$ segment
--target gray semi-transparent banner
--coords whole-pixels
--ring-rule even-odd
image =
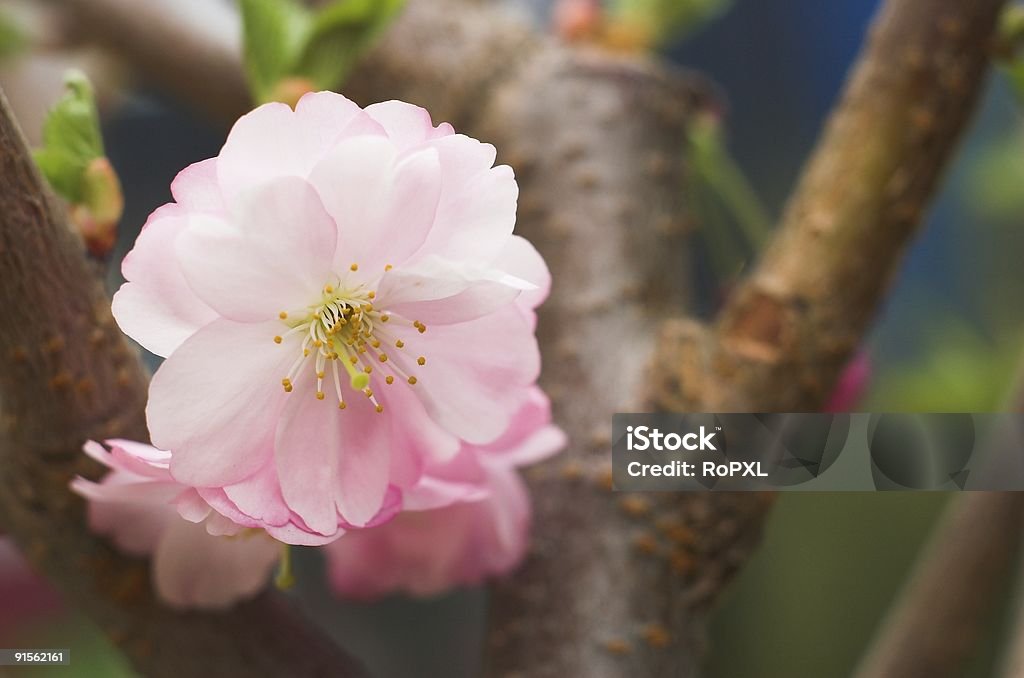
[[[781,490],[814,491],[931,490],[1024,490],[1024,415],[1004,413],[881,414],[869,413],[830,414],[812,413],[761,414],[718,414],[710,413],[664,414],[614,414],[612,451],[614,488],[631,491]]]

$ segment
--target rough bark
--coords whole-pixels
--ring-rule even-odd
[[[923,553],[904,590],[854,677],[859,678],[940,678],[961,676],[983,629],[985,618],[993,607],[995,594],[1005,583],[1004,575],[1017,552],[1024,509],[1024,492],[968,492],[957,497]]]
[[[358,667],[328,640],[312,630],[286,600],[274,592],[220,614],[178,613],[155,601],[146,561],[123,557],[86,529],[84,503],[70,492],[67,484],[77,475],[96,478],[100,470],[80,452],[84,440],[122,437],[147,440],[144,413],[146,379],[135,353],[111,319],[109,302],[85,259],[83,246],[44,187],[4,97],[0,91],[0,308],[5,310],[0,335],[0,527],[15,539],[32,563],[59,585],[68,600],[91,616],[130,657],[138,670],[148,676],[301,675],[359,676]]]

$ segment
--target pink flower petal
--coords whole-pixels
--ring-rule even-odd
[[[270,179],[285,176],[308,177],[311,170],[337,141],[350,135],[382,134],[383,130],[356,105],[343,96],[327,92],[304,95],[294,111],[285,104],[273,103],[261,106],[236,121],[218,158],[217,169],[218,182],[228,203],[232,203],[239,194]]]
[[[256,322],[276,317],[282,311],[304,306],[319,299],[323,286],[332,281],[331,258],[337,239],[337,229],[334,222],[324,209],[315,190],[302,179],[285,176],[239,198],[234,225],[210,218],[196,217],[176,241],[176,251],[186,278],[195,293],[224,317],[244,322]],[[301,224],[299,228],[288,228],[288,224]]]
[[[536,380],[540,367],[539,351],[530,326],[516,307],[510,306],[496,312],[466,323],[431,326],[422,334],[410,327],[394,327],[393,332],[405,341],[406,347],[402,352],[394,352],[394,360],[419,380],[414,388],[423,400],[431,416],[445,429],[469,442],[482,444],[492,441],[507,429],[511,419],[527,397],[527,387]],[[425,356],[425,365],[419,366],[410,356]]]
[[[287,372],[297,350],[293,343],[275,344],[271,338],[281,330],[279,321],[255,324],[244,324],[218,320],[199,331],[169,357],[157,371],[151,383],[147,417],[153,442],[161,448],[173,450],[171,473],[182,484],[200,487],[229,485],[244,479],[264,466],[277,417],[285,399],[280,380]]]
[[[461,259],[489,263],[501,253],[514,228],[518,189],[512,169],[506,166],[491,167],[495,157],[494,147],[462,135],[451,135],[429,142],[429,146],[438,151],[444,180],[433,228],[421,252],[455,260]]]
[[[259,522],[279,527],[287,524],[291,519],[291,513],[282,496],[275,468],[272,462],[268,462],[263,468],[245,480],[224,488],[227,497],[244,513]]]
[[[386,132],[391,142],[401,151],[416,147],[434,136],[438,131],[451,133],[449,125],[442,130],[435,130],[430,114],[424,108],[400,101],[392,100],[370,105],[365,109],[367,114],[380,124]]]
[[[253,596],[265,587],[280,556],[280,545],[264,535],[256,534],[231,538],[208,535],[205,527],[177,519],[164,533],[154,553],[154,579],[157,591],[164,601],[177,608],[223,609],[239,601]]]
[[[176,203],[191,212],[206,212],[218,215],[226,214],[227,210],[217,180],[217,159],[213,158],[192,164],[180,172],[173,181],[171,185],[171,192]]]
[[[494,268],[504,271],[510,275],[533,284],[533,288],[525,291],[518,297],[517,301],[524,309],[531,310],[536,309],[548,296],[551,286],[551,274],[543,259],[531,243],[522,237],[513,235],[508,241],[496,260],[491,264]]]
[[[453,324],[475,319],[493,312],[515,300],[522,292],[534,290],[533,284],[500,271],[462,262],[453,262],[434,257],[427,257],[412,265],[385,273],[378,288],[378,298],[387,311],[429,324]]]
[[[185,279],[173,254],[175,241],[188,224],[188,218],[173,204],[154,213],[149,220],[122,264],[122,273],[128,281],[113,295],[112,312],[121,329],[148,350],[164,358],[196,331],[216,318],[216,313],[196,296]]]
[[[341,141],[313,170],[309,179],[320,193],[328,212],[337,220],[339,231],[338,248],[334,263],[337,271],[347,271],[354,262],[361,269],[359,274],[371,281],[384,271],[385,264],[399,265],[422,245],[433,223],[441,187],[441,173],[436,151],[426,149],[399,160],[394,144],[382,137],[364,136]]]
[[[390,461],[390,429],[388,419],[374,412],[372,404],[360,393],[355,393],[345,385],[347,409],[340,410],[336,402],[328,399],[316,401],[308,384],[298,383],[285,408],[275,441],[276,463],[284,499],[312,530],[328,535],[337,528],[339,513],[350,525],[361,526],[370,521],[381,508],[387,490]]]

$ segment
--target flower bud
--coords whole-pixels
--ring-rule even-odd
[[[310,79],[301,77],[289,77],[281,80],[274,88],[271,93],[270,100],[287,104],[294,109],[299,101],[305,94],[316,91],[318,88]]]
[[[115,244],[118,224],[123,213],[124,199],[120,182],[116,172],[106,157],[98,157],[90,161],[82,175],[82,202],[72,206],[70,216],[72,222],[84,239],[90,253],[99,257],[107,255]]]

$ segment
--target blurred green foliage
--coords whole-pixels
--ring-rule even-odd
[[[646,34],[650,36],[650,44],[657,45],[684,38],[702,27],[725,12],[733,4],[733,0],[612,0],[610,7],[610,15],[616,20],[643,27]]]
[[[770,231],[770,220],[758,197],[738,165],[729,153],[721,120],[715,114],[698,115],[689,126],[685,153],[689,169],[686,185],[690,204],[711,258],[712,268],[721,281],[731,280],[759,250],[766,241]]]
[[[945,318],[934,322],[930,338],[914,359],[904,361],[885,370],[875,379],[864,409],[871,411],[971,412],[999,411],[1003,409],[1016,380],[1023,342],[1009,337],[999,340],[985,337],[965,323],[953,318]]]
[[[76,612],[63,612],[53,617],[39,620],[37,624],[26,628],[15,638],[4,640],[13,647],[36,648],[70,648],[70,665],[36,666],[16,668],[6,667],[0,671],[0,675],[11,678],[67,678],[71,676],[113,678],[134,678],[138,676],[122,654],[98,628],[84,616]]]
[[[296,0],[239,0],[243,23],[245,63],[254,100],[258,103],[280,100],[280,86],[289,79],[298,79],[308,83],[308,90],[335,89],[341,85],[358,59],[404,6],[404,0],[339,0],[315,11],[308,9]]]
[[[980,156],[976,161],[970,176],[969,198],[973,207],[983,219],[1000,223],[1024,221],[1024,134],[1019,130],[1012,130],[996,143],[992,143]]]

